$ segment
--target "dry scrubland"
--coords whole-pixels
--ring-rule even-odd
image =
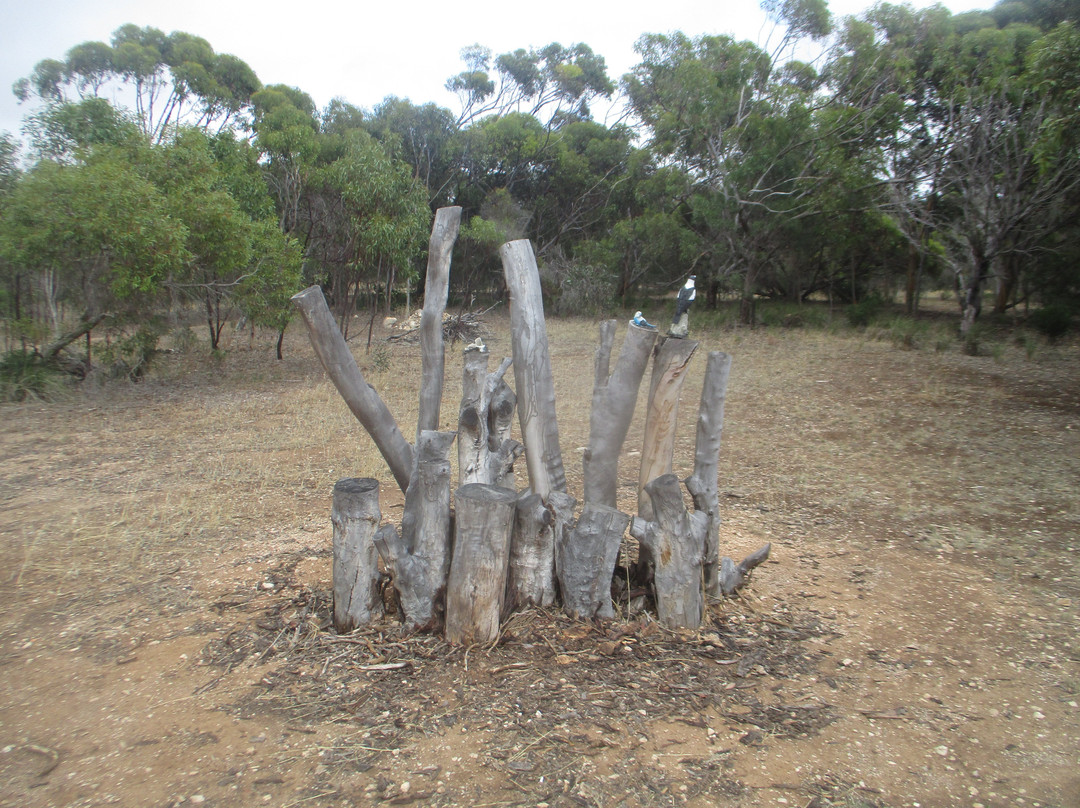
[[[775,551],[740,598],[715,605],[699,635],[670,636],[641,614],[609,625],[585,625],[535,611],[513,617],[496,647],[461,650],[432,637],[402,637],[393,620],[343,639],[326,631],[331,486],[341,476],[374,476],[383,481],[383,519],[399,519],[401,499],[378,455],[320,370],[299,326],[292,326],[283,363],[274,361],[271,335],[212,360],[198,347],[164,356],[145,383],[85,389],[63,402],[0,406],[0,806],[307,806],[370,804],[609,806],[1080,806],[1080,577],[1075,560],[1080,540],[1080,353],[1075,345],[1023,347],[1003,341],[989,357],[902,347],[866,334],[795,329],[697,331],[703,348],[734,354],[721,464],[722,551],[737,557],[771,540]],[[572,492],[581,492],[580,449],[587,442],[595,321],[549,322],[563,450]],[[417,345],[381,343],[369,354],[358,337],[353,351],[409,436],[414,428],[420,359]],[[704,355],[697,357],[684,392],[676,472],[688,475]],[[449,349],[443,424],[453,429],[460,386],[459,346]],[[631,508],[640,412],[623,455],[621,504]],[[490,318],[492,354],[510,355],[507,323]]]

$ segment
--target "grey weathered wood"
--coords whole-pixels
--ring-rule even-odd
[[[720,592],[724,595],[731,595],[748,580],[750,572],[769,557],[771,550],[771,543],[768,543],[761,548],[747,556],[737,565],[731,558],[724,556],[721,560],[718,585]]]
[[[460,484],[481,483],[513,488],[513,463],[524,450],[520,443],[509,438],[510,427],[517,398],[502,379],[512,360],[506,357],[495,372],[487,373],[489,353],[481,340],[464,348],[462,399],[459,414],[459,436],[458,451]]]
[[[670,628],[699,628],[705,610],[702,583],[702,550],[708,525],[708,515],[697,511],[690,513],[684,505],[678,478],[673,474],[666,474],[649,482],[644,489],[652,504],[653,520],[633,519],[630,534],[640,541],[640,559],[651,567],[659,621]]]
[[[378,557],[373,541],[381,517],[378,498],[378,481],[372,478],[347,478],[338,481],[334,486],[332,503],[333,547],[333,600],[335,629],[340,633],[345,633],[370,622],[381,602],[378,590]]]
[[[508,575],[506,609],[511,610],[531,605],[546,607],[552,606],[556,602],[555,563],[556,548],[571,519],[576,502],[568,493],[552,492],[546,501],[537,494],[527,490],[519,496],[512,539]]]
[[[331,380],[351,410],[374,441],[402,491],[407,490],[413,463],[413,448],[403,436],[391,413],[374,389],[365,380],[329,310],[320,287],[312,286],[292,297],[292,301],[301,314],[316,354]]]
[[[651,498],[646,495],[645,486],[651,481],[672,471],[672,467],[680,392],[685,379],[685,371],[698,345],[696,341],[672,338],[666,338],[660,342],[655,352],[652,371],[639,476],[638,501],[638,512],[641,517],[651,521],[653,517]]]
[[[524,442],[530,489],[546,500],[551,491],[566,491],[566,483],[557,427],[554,388],[538,270],[531,243],[523,239],[504,244],[499,250],[510,297],[510,307],[513,359],[520,426]]]
[[[727,353],[715,351],[709,353],[700,401],[696,435],[694,471],[684,482],[694,501],[695,509],[708,515],[709,523],[704,552],[704,575],[706,594],[711,597],[718,597],[722,594],[719,581],[719,524],[718,465],[722,434],[726,392],[733,358]]]
[[[600,343],[597,350],[591,415],[589,444],[583,456],[584,478],[584,501],[615,508],[617,503],[617,469],[619,456],[634,413],[640,385],[658,334],[657,330],[639,327],[630,322],[614,371],[608,377],[608,371],[616,321],[610,320],[601,324]]]
[[[565,611],[577,619],[614,618],[611,594],[611,583],[622,538],[630,521],[630,517],[614,508],[599,503],[586,501],[574,528],[557,546],[557,573]]]
[[[458,235],[462,209],[458,206],[441,208],[437,212],[430,237],[423,309],[421,317],[420,336],[422,368],[417,426],[417,441],[422,430],[439,430],[440,407],[444,380],[445,350],[443,338],[443,315],[447,301],[452,250]]]
[[[380,528],[373,541],[387,566],[392,570],[406,624],[413,628],[435,630],[441,625],[445,602],[445,592],[450,562],[450,503],[451,469],[449,454],[456,433],[425,430],[420,435],[416,448],[417,461],[406,495],[400,535],[391,524]]]
[[[510,546],[517,496],[514,491],[496,486],[479,484],[461,486],[455,493],[455,535],[452,561],[447,586],[446,637],[451,643],[467,645],[492,642],[497,638],[505,593]]]

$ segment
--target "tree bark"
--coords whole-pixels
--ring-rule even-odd
[[[441,625],[445,602],[445,592],[450,563],[450,492],[451,466],[448,455],[456,433],[425,430],[420,435],[416,449],[417,462],[406,495],[400,536],[392,525],[381,527],[373,542],[387,565],[392,570],[406,624],[413,629],[436,630]]]
[[[696,436],[694,472],[685,481],[686,487],[693,498],[695,509],[706,514],[709,520],[704,550],[704,577],[706,595],[719,598],[721,591],[718,577],[719,563],[719,527],[718,462],[721,443],[726,392],[733,357],[728,354],[716,351],[709,353],[701,397]]]
[[[613,508],[617,505],[617,469],[619,456],[632,419],[641,382],[658,335],[657,330],[643,328],[630,323],[613,374],[608,375],[610,356],[616,325],[615,319],[601,323],[600,340],[596,355],[595,375],[590,424],[590,441],[583,457],[584,479],[584,501]]]
[[[439,429],[440,408],[444,378],[445,352],[442,321],[447,301],[452,249],[458,236],[462,209],[456,206],[441,208],[437,211],[430,238],[423,309],[421,317],[420,334],[422,365],[417,426],[417,442],[422,431]]]
[[[455,495],[456,511],[454,548],[447,588],[446,637],[452,643],[466,645],[494,642],[498,635],[500,618],[505,596],[508,562],[517,496],[513,491],[495,486],[479,484],[469,484],[459,488]]]
[[[321,288],[312,286],[292,297],[293,302],[301,313],[317,356],[329,376],[351,410],[374,441],[403,493],[407,490],[413,463],[413,448],[404,438],[391,413],[374,389],[364,379],[326,304]]]
[[[659,620],[667,627],[696,629],[700,626],[704,610],[704,601],[701,576],[702,570],[702,549],[708,524],[708,516],[700,512],[689,513],[683,503],[678,478],[673,474],[666,474],[646,484],[645,490],[651,501],[656,521],[634,518],[630,533],[640,541],[640,560],[651,568]]]
[[[525,449],[519,443],[508,438],[517,396],[502,379],[512,360],[506,357],[495,372],[487,373],[489,351],[480,341],[464,348],[462,399],[459,415],[459,437],[458,450],[460,485],[478,483],[496,485],[513,489],[513,463]]]
[[[611,583],[622,538],[630,521],[630,516],[604,504],[586,501],[576,525],[565,540],[557,543],[557,571],[564,607],[567,613],[576,619],[614,618],[611,594]]]
[[[646,495],[645,487],[652,480],[671,472],[675,440],[679,398],[687,366],[698,346],[698,342],[685,339],[667,338],[660,342],[654,356],[639,477],[638,514],[650,522],[653,517],[651,498]]]
[[[531,491],[526,491],[518,498],[509,564],[506,608],[511,610],[531,605],[546,607],[553,605],[556,599],[555,576],[555,549],[572,513],[575,502],[568,494],[553,491],[547,502]]]
[[[519,418],[524,445],[531,490],[546,500],[552,491],[565,491],[566,483],[557,427],[554,389],[538,269],[529,240],[518,240],[502,245],[500,252],[509,293],[514,366]]]
[[[84,335],[87,335],[103,320],[113,315],[106,313],[102,313],[92,317],[85,317],[74,329],[59,336],[42,349],[42,355],[49,360],[54,360],[65,347]],[[89,359],[89,346],[88,348],[88,361]]]
[[[378,590],[378,558],[373,539],[381,517],[378,499],[378,481],[372,478],[345,478],[334,485],[332,505],[333,543],[333,583],[334,623],[337,633],[346,633],[371,621],[375,610],[381,602]]]

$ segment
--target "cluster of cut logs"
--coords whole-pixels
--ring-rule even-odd
[[[567,491],[556,420],[555,397],[537,263],[527,239],[504,244],[500,251],[510,298],[512,355],[491,370],[488,349],[480,339],[465,347],[462,396],[457,432],[438,431],[445,361],[442,321],[448,293],[451,252],[460,226],[460,207],[439,209],[430,239],[421,332],[422,374],[415,442],[407,441],[378,393],[365,381],[317,286],[305,290],[294,297],[322,366],[378,448],[406,499],[400,528],[381,524],[377,479],[351,478],[337,482],[332,496],[334,620],[339,633],[371,621],[381,607],[379,558],[391,573],[407,626],[444,633],[449,641],[467,645],[495,641],[503,616],[520,607],[560,605],[579,619],[614,618],[610,584],[626,531],[639,545],[639,568],[648,569],[659,620],[670,628],[698,628],[707,598],[733,593],[769,554],[769,544],[737,564],[719,556],[718,463],[730,355],[709,353],[697,424],[694,472],[685,482],[695,507],[688,511],[672,466],[679,392],[698,342],[660,337],[656,330],[630,324],[613,370],[610,365],[617,321],[602,322],[596,358],[589,445],[585,452],[582,509]],[[632,517],[616,508],[617,465],[637,401],[640,384],[651,361],[652,367],[639,478],[638,514]],[[514,487],[514,463],[524,454],[530,487],[519,494]],[[459,485],[452,493],[450,451],[457,440]],[[522,442],[510,436],[516,411]],[[504,378],[512,366],[514,389]]]

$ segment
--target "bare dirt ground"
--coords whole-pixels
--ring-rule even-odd
[[[1076,345],[1041,348],[1033,358],[1009,344],[990,357],[905,349],[861,335],[769,330],[698,333],[703,350],[727,350],[734,355],[721,457],[722,552],[738,558],[770,540],[775,550],[740,597],[712,605],[702,632],[680,635],[662,630],[645,612],[596,626],[533,610],[515,615],[495,646],[460,650],[433,636],[404,636],[393,618],[342,638],[327,628],[330,575],[330,490],[338,477],[379,477],[384,520],[399,520],[402,500],[376,453],[317,365],[301,331],[291,331],[284,362],[273,361],[271,337],[212,361],[196,350],[166,356],[144,384],[89,389],[62,403],[0,407],[0,806],[332,806],[360,804],[584,806],[1080,806],[1080,573],[1075,565],[1080,536],[1080,353]],[[564,457],[572,492],[580,492],[580,448],[586,444],[596,323],[549,322]],[[397,342],[372,353],[354,351],[408,436],[415,423],[418,348]],[[697,357],[684,391],[676,473],[688,475],[704,356]],[[460,351],[451,349],[442,421],[453,429],[460,389]],[[620,498],[633,503],[640,421],[627,441]],[[510,354],[505,322],[495,319],[489,341],[496,356]]]

